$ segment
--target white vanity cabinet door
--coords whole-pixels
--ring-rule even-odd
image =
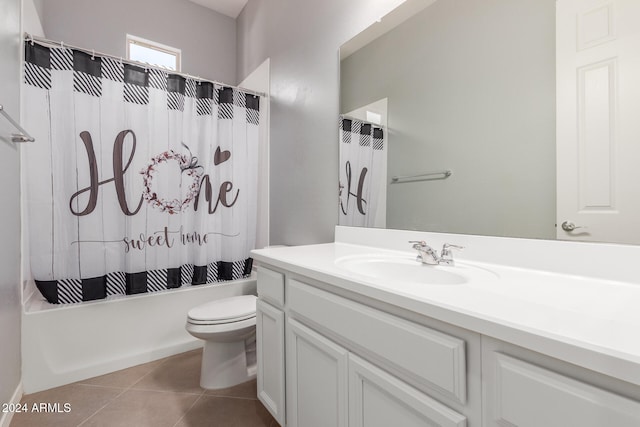
[[[257,395],[259,399],[281,426],[285,426],[285,355],[284,351],[285,313],[258,298],[256,308],[257,375]]]
[[[566,427],[570,426],[591,427],[640,427],[640,402],[635,401],[509,356],[499,353],[490,353],[490,360],[484,361],[489,369],[483,377],[486,382],[486,426],[535,427]]]
[[[348,392],[347,378],[348,356],[348,351],[293,319],[289,318],[287,322],[287,427],[347,427],[348,418],[347,414]]]
[[[349,354],[349,427],[386,427],[391,426],[414,427],[432,426],[451,427],[466,427],[466,417],[450,409],[414,388],[357,356]]]

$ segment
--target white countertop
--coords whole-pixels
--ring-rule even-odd
[[[335,260],[348,256],[386,254],[397,256],[414,256],[411,251],[395,251],[369,246],[338,242],[305,246],[269,248],[253,251],[252,255],[257,261],[317,280],[485,335],[491,336],[640,386],[640,284],[579,276],[475,261],[459,257],[458,268],[473,267],[486,269],[496,274],[495,280],[485,279],[461,284],[443,285],[393,283],[351,273],[338,265]]]

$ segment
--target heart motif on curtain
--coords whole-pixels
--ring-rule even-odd
[[[217,147],[217,148],[214,155],[214,165],[216,166],[226,161],[230,158],[231,154],[231,152],[227,150],[221,151],[220,147]]]

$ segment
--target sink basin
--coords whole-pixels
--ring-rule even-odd
[[[383,281],[387,283],[408,283],[428,285],[457,285],[464,284],[475,278],[483,280],[489,277],[496,279],[497,275],[485,269],[458,263],[454,266],[436,265],[425,265],[410,256],[400,256],[373,254],[361,255],[346,256],[335,260],[337,266],[353,274],[377,281]]]

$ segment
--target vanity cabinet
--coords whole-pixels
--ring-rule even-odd
[[[279,377],[285,385],[278,409],[274,411],[275,393],[268,388],[265,373],[259,399],[278,416],[282,426],[338,426],[361,427],[425,425],[483,427],[640,427],[640,347],[635,339],[640,318],[636,310],[640,297],[632,271],[621,265],[614,279],[575,276],[565,273],[580,270],[577,262],[567,269],[559,259],[568,244],[512,241],[504,242],[465,236],[465,241],[475,242],[476,250],[498,261],[504,257],[510,264],[485,264],[478,261],[460,262],[455,271],[462,276],[468,273],[468,282],[460,285],[427,284],[412,280],[413,276],[366,277],[345,267],[352,261],[363,260],[358,266],[373,269],[377,260],[402,258],[391,249],[412,237],[403,233],[367,230],[343,242],[253,251],[262,271],[258,277],[259,303],[278,330],[275,339],[262,332],[257,340],[273,339],[280,350],[270,355],[265,342],[261,369]],[[570,246],[588,262],[603,256],[611,260],[609,250],[626,258],[638,253],[609,247],[605,252]],[[548,271],[530,269],[531,257],[548,247],[554,250],[539,262],[554,268]],[[485,270],[496,277],[469,273],[471,268]],[[515,262],[522,256],[527,265]],[[439,236],[423,235],[436,241]]]
[[[471,362],[471,393],[468,386],[467,340],[472,341],[475,353],[479,354],[479,336],[470,333],[461,338],[409,320],[309,284],[312,280],[287,273],[283,274],[268,266],[260,265],[258,277],[258,397],[283,427],[336,427],[359,426],[365,427],[396,425],[411,426],[437,425],[445,427],[480,426],[480,402],[479,363]],[[284,361],[273,348],[281,346],[282,330],[279,325],[282,314],[286,328]],[[285,366],[284,420],[283,406],[279,404],[279,382],[281,366]],[[280,304],[274,296],[282,294],[274,292],[276,280],[286,289]],[[469,416],[478,421],[469,422]]]
[[[430,318],[426,313],[400,308],[368,296],[346,291],[342,288],[270,266],[261,266],[258,275],[258,397],[283,427],[372,427],[396,425],[404,427],[432,425],[447,427],[568,427],[640,427],[640,387],[581,367],[538,352]]]

